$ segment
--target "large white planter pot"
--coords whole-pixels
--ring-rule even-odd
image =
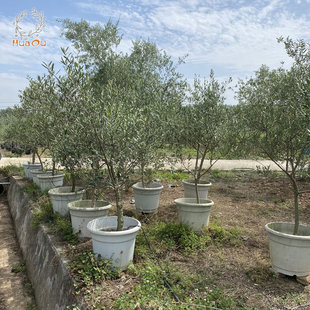
[[[195,181],[191,179],[186,179],[188,180],[182,180],[182,181],[184,188],[184,198],[196,198],[195,183]],[[210,182],[204,181],[200,181],[198,185],[198,195],[200,199],[207,199],[209,189],[212,184]]]
[[[124,217],[124,231],[116,231],[117,225],[117,216],[110,216],[108,217],[103,217],[93,220],[88,223],[87,228],[91,233],[93,251],[96,256],[99,254],[106,259],[110,259],[113,266],[121,269],[119,270],[125,270],[132,260],[133,258],[136,236],[142,224],[134,218]]]
[[[177,209],[178,217],[179,222],[185,224],[189,225],[194,231],[201,231],[203,227],[208,226],[211,208],[214,204],[212,200],[201,199],[199,205],[196,201],[196,198],[180,198],[175,200],[176,205]]]
[[[71,186],[67,186],[63,187],[59,187],[51,189],[48,192],[52,202],[54,212],[56,212],[63,216],[64,216],[69,213],[68,207],[68,203],[74,201],[81,200],[85,191],[82,187],[77,187],[75,192],[71,192]]]
[[[54,175],[48,174],[41,174],[37,175],[39,185],[42,191],[48,190],[53,188],[62,186],[63,184],[64,176],[66,175],[62,174],[58,174]]]
[[[268,234],[269,240],[269,244],[272,267],[277,272],[291,276],[307,276],[310,272],[310,226],[299,225],[299,235],[293,235],[294,225],[293,223],[280,222],[278,223],[269,223],[264,226]]]
[[[103,201],[95,201],[94,207],[92,207],[92,200],[78,200],[80,201],[75,201],[68,203],[68,208],[70,213],[73,232],[78,234],[81,239],[86,237],[91,238],[91,233],[87,228],[87,224],[91,221],[97,218],[107,216],[112,205],[107,202]]]
[[[147,187],[143,187],[141,182],[140,182],[133,185],[134,194],[136,210],[139,212],[146,213],[153,213],[157,211],[159,204],[160,194],[163,188],[162,184],[154,183],[147,185]]]
[[[33,163],[35,164],[29,163],[23,163],[24,170],[25,174],[25,177],[29,179],[32,179],[32,175],[30,171],[33,170],[39,169],[38,170],[42,168],[40,163]]]
[[[44,171],[40,169],[36,169],[38,170],[32,170],[30,171],[32,175],[32,179],[35,184],[39,186],[39,182],[37,176],[37,175],[46,174],[51,175],[51,172]]]

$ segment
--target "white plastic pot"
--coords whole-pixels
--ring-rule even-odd
[[[300,225],[298,235],[293,235],[294,227],[293,223],[282,222],[266,223],[265,228],[268,234],[269,240],[269,244],[272,267],[274,270],[280,273],[291,276],[307,276],[310,272],[310,226]]]
[[[201,231],[203,227],[208,226],[211,208],[214,204],[212,200],[201,199],[199,204],[197,203],[195,198],[180,198],[175,200],[176,205],[177,209],[178,217],[179,222],[185,224],[189,225],[193,230],[198,232]]]
[[[142,224],[134,218],[124,217],[124,231],[116,231],[117,225],[117,216],[109,216],[107,217],[103,217],[90,221],[87,226],[87,229],[91,232],[93,251],[96,256],[99,254],[106,259],[110,259],[113,266],[121,269],[119,270],[125,270],[132,260],[133,258],[136,236]]]
[[[63,184],[64,176],[66,175],[62,174],[58,174],[54,175],[48,174],[38,174],[37,177],[39,185],[42,191],[48,190],[53,188],[62,186]]]
[[[182,181],[184,189],[184,198],[196,198],[195,183],[195,181],[191,179],[182,180]],[[200,199],[207,199],[209,187],[212,185],[210,182],[204,181],[200,181],[198,185],[198,195]]]
[[[39,182],[37,176],[37,175],[42,174],[46,174],[51,175],[51,172],[44,171],[39,169],[35,170],[32,170],[30,171],[32,175],[32,178],[33,182],[39,186]]]
[[[68,203],[68,208],[70,213],[73,232],[78,234],[81,239],[86,237],[91,238],[91,232],[87,229],[87,225],[90,221],[95,219],[101,217],[107,216],[112,205],[107,202],[103,201],[95,201],[94,207],[92,207],[92,200],[78,200],[80,201],[75,201]]]
[[[25,173],[25,177],[29,179],[32,179],[32,175],[30,171],[33,170],[38,170],[42,168],[40,163],[33,163],[35,164],[29,163],[23,163],[24,171]]]
[[[162,184],[154,183],[150,184],[145,187],[143,187],[141,182],[140,182],[133,185],[134,194],[136,210],[139,212],[146,213],[153,213],[157,211],[159,204],[160,194],[163,188]]]
[[[71,186],[67,186],[63,187],[59,187],[51,189],[48,192],[52,202],[54,212],[56,212],[63,216],[64,216],[69,213],[68,207],[68,203],[74,201],[81,200],[85,191],[82,187],[77,187],[75,191],[71,193]]]

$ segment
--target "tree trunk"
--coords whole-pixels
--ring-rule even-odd
[[[115,191],[115,195],[117,211],[117,231],[122,231],[123,229],[124,222],[123,213],[123,203],[121,199],[121,195],[119,186],[117,184],[117,187],[113,190]]]
[[[199,179],[195,177],[195,187],[196,197],[196,201],[199,205],[200,201],[198,191],[198,187]]]
[[[71,172],[71,176],[72,184],[71,192],[74,192],[76,187],[76,177],[74,172]]]
[[[36,153],[37,153],[37,156],[39,160],[41,167],[42,170],[44,170],[43,167],[43,165],[41,157],[39,154],[38,150]],[[41,153],[41,155],[42,155],[42,154]]]
[[[297,183],[295,178],[293,176],[291,179],[293,187],[294,195],[294,206],[295,220],[294,233],[292,234],[296,235],[298,234],[299,224],[299,206],[298,197],[299,193]]]
[[[33,149],[32,158],[32,164],[36,163],[35,162],[35,157],[36,151],[37,150]]]

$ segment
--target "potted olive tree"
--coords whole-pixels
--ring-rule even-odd
[[[196,77],[193,88],[190,92],[189,103],[181,108],[178,119],[181,126],[177,127],[178,134],[176,136],[181,147],[186,146],[195,149],[194,170],[188,169],[193,175],[193,180],[183,180],[184,186],[185,198],[180,198],[175,200],[176,205],[180,222],[187,224],[197,231],[208,225],[210,211],[213,201],[207,199],[207,191],[212,183],[205,181],[201,178],[209,171],[216,161],[224,152],[227,148],[226,139],[227,135],[226,131],[228,118],[227,108],[225,107],[223,94],[225,91],[227,83],[219,83],[214,77],[213,71],[211,71],[209,80],[205,79],[202,81]],[[204,164],[208,156],[210,164],[205,170]],[[194,189],[190,192],[191,187]]]
[[[303,41],[297,42],[288,39],[284,42],[290,55],[295,57],[295,62],[291,68],[287,70],[282,68],[271,70],[264,65],[256,72],[254,77],[240,83],[239,93],[239,99],[241,110],[239,117],[244,129],[247,133],[249,146],[255,149],[257,153],[269,158],[280,168],[290,181],[294,203],[295,223],[279,222],[265,224],[265,228],[268,233],[272,266],[275,271],[288,275],[304,276],[310,274],[310,227],[306,225],[301,225],[299,218],[299,196],[302,192],[299,188],[297,177],[298,170],[302,163],[309,156],[306,151],[310,144],[310,137],[308,132],[310,111],[309,106],[309,70],[310,66],[309,47]]]
[[[136,158],[137,153],[135,149],[134,141],[137,134],[136,129],[142,109],[137,108],[135,91],[132,82],[127,79],[127,74],[130,70],[127,59],[122,54],[118,54],[114,51],[120,40],[117,30],[117,26],[107,23],[103,29],[100,25],[91,26],[85,21],[77,23],[66,20],[64,23],[66,36],[72,40],[82,56],[82,58],[76,60],[76,66],[81,59],[87,65],[85,71],[90,72],[90,87],[84,89],[83,95],[84,99],[80,107],[81,112],[77,121],[83,127],[89,146],[89,154],[96,157],[95,162],[104,163],[107,173],[107,184],[114,192],[117,216],[111,216],[103,217],[90,221],[87,226],[91,234],[94,253],[112,260],[112,264],[124,270],[132,260],[136,235],[141,226],[140,222],[133,218],[123,217],[123,202],[122,197],[123,187],[129,176],[137,165]],[[88,43],[94,36],[98,38],[92,46],[90,51]],[[82,27],[85,31],[81,32]]]
[[[182,80],[182,76],[176,70],[176,66],[171,59],[165,52],[159,50],[154,43],[139,40],[133,43],[133,47],[131,53],[128,57],[128,62],[131,69],[128,77],[134,85],[137,96],[136,105],[142,111],[141,116],[136,128],[139,132],[134,143],[137,153],[137,159],[139,171],[141,178],[140,182],[133,185],[136,210],[143,213],[153,213],[157,211],[159,203],[160,194],[163,188],[161,184],[152,182],[151,177],[151,168],[157,168],[163,165],[165,158],[165,153],[158,151],[166,147],[167,121],[175,105],[181,102],[184,91],[185,82]]]

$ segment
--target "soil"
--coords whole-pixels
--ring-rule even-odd
[[[198,255],[183,256],[177,253],[172,253],[170,260],[177,264],[182,268],[196,273],[198,269],[204,274],[209,290],[217,288],[223,289],[226,295],[242,301],[249,307],[256,307],[260,309],[310,309],[310,286],[304,286],[296,281],[296,277],[285,276],[272,272],[269,254],[267,234],[264,229],[265,224],[274,221],[287,221],[292,222],[294,218],[293,199],[289,180],[284,176],[280,176],[273,173],[268,177],[254,173],[240,172],[229,178],[221,178],[209,179],[213,184],[209,191],[208,199],[212,199],[214,203],[211,212],[211,221],[217,220],[223,227],[229,229],[235,227],[240,228],[242,241],[236,246],[214,245]],[[157,220],[169,222],[178,220],[174,200],[184,196],[182,183],[175,183],[175,187],[167,186],[172,183],[162,182],[164,188],[161,195],[158,213],[147,216],[147,221]],[[104,304],[120,296],[123,287],[128,291],[138,283],[138,279],[123,272],[121,278],[114,281],[105,281],[102,286],[102,300]],[[300,220],[302,224],[310,225],[310,194],[302,194],[300,198]],[[133,192],[130,188],[124,198],[125,216],[137,216],[134,207],[130,202],[133,198]],[[304,181],[299,181],[301,189],[309,189],[310,185]],[[110,191],[107,195],[106,200],[113,201],[113,195]],[[89,241],[80,246],[91,248],[91,242]]]
[[[7,201],[4,194],[0,195],[0,270],[0,310],[17,310],[34,309],[35,303],[31,286],[24,270],[25,269],[21,254],[15,234],[13,223],[9,211]]]

